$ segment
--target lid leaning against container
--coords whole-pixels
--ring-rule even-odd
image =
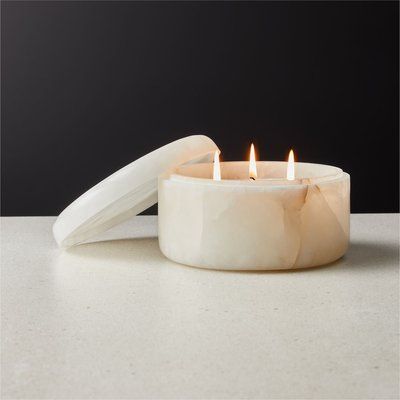
[[[54,236],[60,247],[68,247],[82,242],[138,214],[158,202],[157,183],[158,176],[167,171],[185,163],[209,160],[213,153],[218,149],[214,142],[206,136],[200,135],[194,135],[180,139],[162,147],[140,158],[124,167],[100,182],[83,194],[66,208],[58,217],[53,227]]]

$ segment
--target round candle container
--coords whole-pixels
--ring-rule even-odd
[[[296,179],[291,181],[286,179],[287,162],[257,162],[258,180],[248,179],[248,162],[223,162],[221,166],[222,181],[212,180],[213,164],[205,163],[181,166],[160,176],[158,186],[159,239],[160,248],[164,255],[174,261],[195,267],[230,270],[272,270],[314,267],[332,262],[343,256],[347,249],[349,239],[350,189],[350,176],[334,166],[305,163],[296,163]]]

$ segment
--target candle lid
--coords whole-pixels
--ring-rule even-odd
[[[134,161],[103,180],[83,194],[62,211],[53,226],[54,236],[60,247],[68,247],[82,242],[136,215],[157,203],[158,198],[157,189],[159,175],[182,164],[210,160],[212,155],[218,148],[211,139],[203,135],[192,135],[172,142]]]

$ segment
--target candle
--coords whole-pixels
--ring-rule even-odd
[[[69,247],[81,243],[139,213],[158,201],[159,243],[162,253],[171,260],[191,266],[214,269],[241,270],[265,270],[306,268],[325,264],[340,258],[347,249],[349,237],[349,223],[350,177],[339,168],[326,165],[295,162],[292,150],[287,161],[276,162],[256,161],[256,153],[253,144],[250,149],[249,160],[237,162],[219,162],[220,151],[214,142],[206,136],[194,135],[175,141],[152,152],[129,164],[97,184],[70,204],[58,217],[53,227],[54,236],[60,247]]]
[[[255,155],[254,145],[252,144],[251,143],[249,162],[249,178],[255,180],[257,177],[257,169]]]
[[[219,162],[216,157],[214,164],[204,163],[182,166],[160,177],[158,190],[159,224],[159,241],[161,251],[169,258],[180,263],[203,268],[241,270],[289,269],[319,266],[333,261],[341,257],[347,249],[349,237],[349,211],[350,177],[340,169],[332,166],[306,163],[296,163],[296,177],[294,167],[294,156],[291,150],[288,162],[255,162],[253,145],[250,152],[250,162]]]
[[[294,159],[294,155],[293,150],[290,150],[289,157],[288,156],[287,174],[287,180],[294,180],[295,178],[295,172]]]

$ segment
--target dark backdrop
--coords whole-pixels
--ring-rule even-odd
[[[294,148],[299,160],[337,165],[352,175],[352,212],[395,212],[398,207],[398,2],[134,2],[12,2],[2,1],[2,215],[56,215],[77,196],[117,169],[157,147],[187,134],[204,133],[212,137],[221,148],[225,160],[239,160],[247,157],[249,142],[256,142],[261,160],[279,160],[285,158],[290,147]]]

